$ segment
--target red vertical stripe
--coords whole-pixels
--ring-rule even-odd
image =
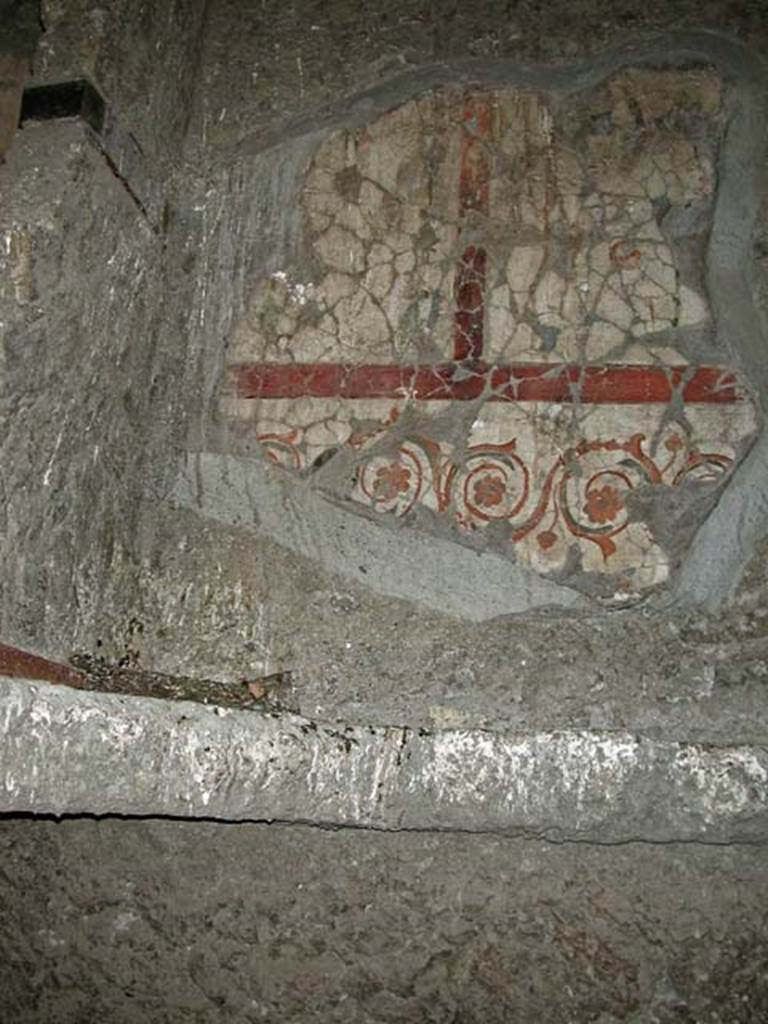
[[[459,188],[459,210],[460,222],[472,214],[489,215],[491,158],[488,149],[492,126],[492,110],[490,96],[469,96],[464,103]],[[485,248],[470,244],[463,251],[456,270],[454,289],[455,310],[454,317],[454,356],[456,360],[479,359],[483,354],[487,257]]]

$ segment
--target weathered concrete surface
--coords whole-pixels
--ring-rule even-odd
[[[288,713],[240,713],[196,705],[89,693],[7,679],[0,688],[2,812],[192,817],[228,820],[270,820],[393,830],[455,830],[614,843],[634,840],[723,842],[768,840],[768,750],[754,747],[714,747],[656,741],[623,733],[593,732],[509,734],[466,730],[429,731],[313,722]]]

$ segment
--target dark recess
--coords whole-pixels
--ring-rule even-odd
[[[68,81],[25,89],[23,93],[19,125],[23,126],[25,122],[79,117],[99,135],[103,130],[107,103],[91,83],[84,78]]]

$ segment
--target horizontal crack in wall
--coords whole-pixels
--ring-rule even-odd
[[[0,683],[0,812],[149,816],[245,821],[273,821],[397,831],[414,830],[485,832],[541,839],[603,843],[639,842],[756,842],[768,839],[768,751],[758,745],[722,747],[655,740],[621,732],[573,731],[509,733],[478,730],[426,730],[318,723],[286,711],[251,715],[189,703],[81,692],[18,679]]]

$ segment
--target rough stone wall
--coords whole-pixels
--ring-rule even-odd
[[[5,0],[0,7],[0,23],[9,26],[0,39],[0,161],[2,160],[15,132],[19,118],[23,87],[41,31],[38,6],[33,0]]]
[[[2,415],[0,425],[2,516],[0,524],[3,570],[0,619],[4,638],[53,653],[68,653],[78,642],[93,647],[95,620],[101,630],[112,609],[130,607],[138,562],[139,510],[144,494],[152,494],[168,450],[170,413],[179,397],[165,387],[183,356],[183,339],[169,310],[179,287],[170,269],[165,237],[177,185],[175,176],[189,109],[189,91],[201,11],[193,4],[164,5],[162,17],[136,5],[43,4],[46,35],[36,55],[29,85],[86,77],[104,94],[109,110],[106,131],[99,140],[78,120],[28,122],[17,134],[1,172],[3,201],[1,219]]]
[[[758,1024],[768,1016],[765,862],[762,848],[557,846],[463,836],[320,832],[300,827],[143,822],[37,822],[5,824],[0,829],[0,977],[4,1020],[18,1024],[112,1021],[116,1024],[290,1021],[497,1024],[530,1024],[538,1020],[602,1024]]]
[[[135,190],[139,191],[161,221],[163,203],[174,204],[172,175],[179,167],[182,148],[193,107],[193,96],[206,5],[183,0],[163,4],[118,2],[101,5],[82,0],[42,0],[39,13],[45,29],[34,57],[31,81],[35,86],[85,76],[103,93],[109,105],[124,149],[111,152]]]
[[[436,62],[469,58],[508,58],[518,62],[559,62],[580,57],[595,58],[612,47],[627,48],[645,37],[667,42],[674,31],[696,29],[723,32],[745,41],[754,50],[765,53],[765,12],[761,0],[738,0],[732,3],[652,0],[641,7],[632,0],[588,0],[575,4],[484,0],[469,7],[454,0],[432,3],[404,0],[383,7],[375,2],[293,2],[254,8],[246,19],[237,0],[211,4],[204,75],[206,88],[199,94],[202,140],[209,145],[237,146],[249,139],[278,139],[286,116],[304,120],[309,111],[335,104],[342,96],[376,87],[409,68],[420,68]],[[237,47],[233,47],[232,24],[236,24]]]
[[[768,609],[765,542],[738,550],[741,583],[718,612],[670,603],[618,611],[494,615],[494,601],[473,582],[485,572],[497,597],[506,583],[479,554],[438,553],[433,574],[404,571],[411,552],[394,531],[376,554],[380,576],[408,580],[405,591],[370,586],[332,517],[327,532],[292,523],[303,542],[290,551],[259,529],[292,513],[278,483],[273,503],[222,523],[173,487],[183,453],[216,444],[215,409],[228,339],[245,310],[253,278],[279,270],[298,219],[290,204],[296,170],[360,93],[403,99],[403,74],[428,82],[437,65],[462,74],[466,61],[546,62],[551,68],[648,43],[663,54],[673,32],[724,32],[756,57],[767,54],[768,30],[763,3],[486,3],[211,3],[201,48],[202,5],[96,4],[71,0],[42,5],[47,32],[33,67],[39,83],[86,73],[114,106],[113,153],[165,238],[152,232],[78,124],[30,126],[17,137],[0,178],[7,201],[0,214],[6,272],[0,280],[3,338],[0,444],[2,638],[62,656],[76,648],[170,672],[209,675],[234,684],[265,672],[290,671],[298,710],[309,718],[442,729],[622,729],[664,741],[766,744]],[[579,1024],[759,1024],[767,1018],[765,858],[761,847],[670,843],[586,846],[484,836],[395,834],[196,822],[48,821],[9,817],[0,822],[0,1018],[11,1022],[277,1020],[573,1021]],[[765,204],[753,242],[751,295],[763,318],[768,310]],[[192,121],[186,122],[193,75],[197,80]],[[200,486],[193,457],[187,496]]]
[[[297,172],[334,124],[364,120],[441,76],[477,77],[477,56],[543,61],[558,73],[570,61],[647,44],[663,55],[673,30],[720,29],[747,43],[747,54],[764,51],[764,25],[758,8],[738,4],[728,9],[651,5],[643,10],[589,7],[549,29],[553,12],[516,4],[514,12],[483,5],[466,24],[464,12],[428,11],[405,4],[388,10],[295,9],[290,5],[244,18],[241,9],[215,3],[209,12],[202,75],[187,153],[198,186],[186,218],[188,262],[199,285],[188,318],[188,447],[192,453],[183,489],[148,522],[142,580],[141,633],[124,640],[132,655],[159,670],[203,673],[234,682],[260,672],[291,671],[301,711],[309,715],[431,725],[622,726],[713,736],[761,733],[764,600],[760,552],[729,607],[713,616],[687,608],[668,595],[657,608],[582,615],[505,617],[516,608],[507,595],[527,592],[483,552],[462,552],[408,529],[361,532],[301,491],[287,492],[276,475],[240,477],[233,461],[206,504],[202,451],[221,443],[222,425],[211,412],[219,400],[227,343],[243,318],[254,282],[283,268],[300,225],[300,211],[291,206]],[[749,304],[761,309],[763,281],[757,254]],[[718,561],[722,537],[708,543],[702,562]],[[258,468],[258,448],[246,437],[241,449]],[[737,566],[750,558],[748,543],[728,559]],[[302,517],[295,509],[305,499],[312,512]],[[748,371],[753,379],[760,361],[758,349]],[[705,573],[696,598],[708,597]],[[364,96],[355,107],[349,96],[357,90]],[[759,348],[759,326],[748,334]]]

